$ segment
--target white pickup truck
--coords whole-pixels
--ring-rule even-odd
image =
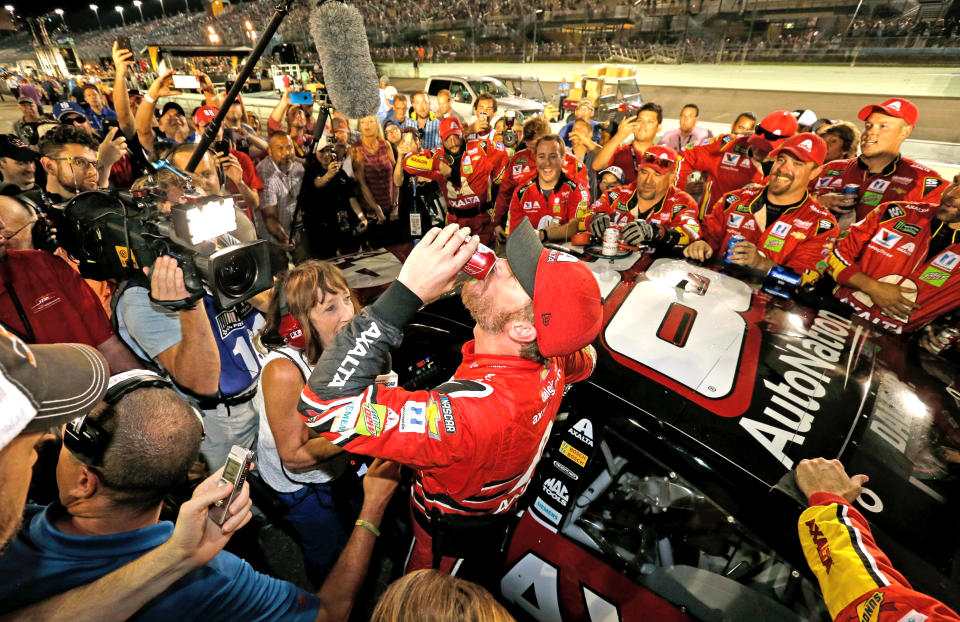
[[[441,75],[428,78],[425,89],[428,94],[435,110],[437,93],[445,89],[450,91],[453,109],[465,119],[473,118],[473,105],[480,94],[485,93],[493,95],[497,99],[498,117],[506,110],[516,110],[519,122],[527,117],[541,113],[544,107],[543,103],[532,100],[514,96],[501,81],[494,78],[482,76]]]

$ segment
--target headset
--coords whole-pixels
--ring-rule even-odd
[[[85,415],[67,424],[63,440],[65,447],[79,460],[89,466],[98,466],[102,464],[103,457],[112,439],[111,435],[95,420]],[[139,389],[153,387],[175,389],[172,381],[151,371],[139,369],[124,372],[111,376],[108,389],[103,399],[111,408],[128,394]],[[205,436],[202,416],[194,406],[193,411],[200,421],[202,433]]]
[[[304,333],[300,322],[290,313],[285,293],[285,288],[286,282],[284,281],[279,284],[278,301],[278,308],[280,319],[277,331],[282,338],[285,344],[293,348],[301,351],[306,349],[306,342]]]

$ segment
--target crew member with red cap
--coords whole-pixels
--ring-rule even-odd
[[[602,238],[604,232],[611,223],[620,226],[620,236],[625,243],[635,245],[646,242],[665,246],[686,245],[700,238],[699,209],[694,199],[688,194],[675,186],[679,157],[672,148],[660,144],[647,148],[640,159],[636,182],[615,187],[603,194],[591,207],[593,213],[588,217],[587,225],[592,235]]]
[[[797,133],[797,120],[789,111],[779,110],[771,113],[755,126],[752,135],[744,136],[733,134],[724,134],[683,151],[677,183],[678,187],[693,194],[699,194],[699,189],[687,188],[689,174],[698,170],[705,176],[700,205],[701,215],[705,216],[708,210],[718,198],[731,191],[740,189],[750,183],[760,183],[770,170],[769,155],[781,141]]]
[[[578,231],[580,223],[586,214],[589,206],[589,191],[583,181],[569,178],[564,166],[565,145],[559,136],[548,134],[539,138],[535,143],[533,149],[536,164],[535,175],[529,178],[514,191],[509,207],[509,223],[507,233],[516,228],[524,217],[536,224],[537,232],[542,240],[566,240]]]
[[[246,154],[235,149],[232,140],[228,138],[229,146],[229,152],[227,156],[221,152],[215,151],[217,161],[230,183],[229,190],[231,194],[237,196],[242,199],[248,209],[248,216],[252,217],[252,211],[259,207],[259,191],[264,189],[264,185],[250,157]],[[198,108],[194,113],[197,141],[218,113],[218,107],[206,105]],[[215,140],[220,141],[224,139],[224,129],[221,124]]]
[[[888,201],[927,202],[936,203],[947,183],[940,175],[931,169],[900,155],[901,145],[911,133],[918,120],[918,110],[911,101],[901,98],[891,98],[880,104],[872,104],[861,109],[858,116],[865,124],[860,140],[860,157],[828,162],[815,184],[815,191],[820,202],[838,217],[842,230],[863,218],[880,204]],[[853,184],[860,187],[856,196],[842,194],[844,187]]]
[[[431,390],[410,391],[376,385],[375,378],[388,364],[388,352],[400,343],[402,329],[422,304],[434,300],[453,286],[457,274],[478,247],[474,237],[464,244],[468,231],[453,225],[429,231],[412,251],[395,282],[378,300],[355,316],[336,337],[332,347],[326,348],[302,393],[298,408],[307,425],[338,448],[360,454],[388,458],[412,467],[416,475],[411,497],[415,540],[406,571],[431,567],[488,581],[501,569],[499,552],[517,500],[524,493],[545,446],[566,385],[589,377],[595,365],[596,353],[590,345],[600,331],[602,320],[601,298],[596,279],[584,263],[563,252],[543,248],[532,225],[525,218],[506,242],[506,259],[498,259],[486,279],[463,286],[462,301],[476,321],[473,340],[463,345],[463,361],[450,380]],[[473,564],[490,567],[469,572]]]
[[[960,306],[960,174],[942,192],[939,203],[890,202],[880,205],[861,220],[853,224],[828,258],[828,270],[840,285],[835,292],[836,297],[855,308],[857,315],[893,332],[910,332]]]
[[[822,169],[826,146],[822,138],[811,133],[801,133],[783,141],[770,155],[773,161],[768,183],[763,187],[737,190],[728,193],[715,203],[703,222],[703,239],[689,245],[683,253],[688,257],[703,261],[726,249],[730,236],[738,233],[744,239],[733,246],[728,255],[729,262],[765,272],[778,265],[800,274],[803,284],[815,282],[826,267],[825,257],[833,248],[839,232],[836,219],[809,194],[807,187]]]
[[[493,226],[490,212],[493,208],[499,185],[503,179],[509,159],[507,152],[498,146],[489,137],[476,139],[464,140],[462,123],[457,117],[446,117],[440,121],[439,132],[443,147],[409,154],[403,159],[403,169],[410,174],[428,178],[436,182],[444,192],[448,208],[447,222],[469,227],[478,235],[481,242],[489,246],[493,240]]]

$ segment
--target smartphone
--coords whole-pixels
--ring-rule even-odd
[[[214,151],[224,157],[229,156],[230,150],[230,142],[226,139],[221,140],[213,142],[213,147]]]
[[[220,479],[220,483],[233,483],[233,488],[229,496],[211,505],[207,515],[216,523],[222,526],[230,517],[229,508],[235,498],[239,495],[246,478],[249,467],[254,455],[253,451],[234,444],[228,456]]]
[[[234,81],[228,80],[229,81],[225,81],[225,85],[224,86],[225,92],[229,93],[232,88],[234,84]]]
[[[290,92],[289,97],[290,103],[294,105],[312,105],[313,101],[312,92],[308,91],[299,91],[297,92]]]
[[[173,74],[173,86],[177,89],[200,89],[201,87],[200,83],[197,77],[193,75]]]
[[[133,55],[133,49],[129,37],[125,35],[118,35],[116,39],[117,45],[118,50],[129,50]]]

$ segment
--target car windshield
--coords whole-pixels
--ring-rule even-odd
[[[492,79],[484,80],[469,81],[469,84],[477,95],[488,93],[492,95],[496,98],[503,98],[510,97],[511,93],[506,88],[500,81]]]
[[[622,95],[630,95],[634,94],[639,93],[639,89],[637,84],[633,79],[628,81],[623,81],[619,83],[619,90]]]

